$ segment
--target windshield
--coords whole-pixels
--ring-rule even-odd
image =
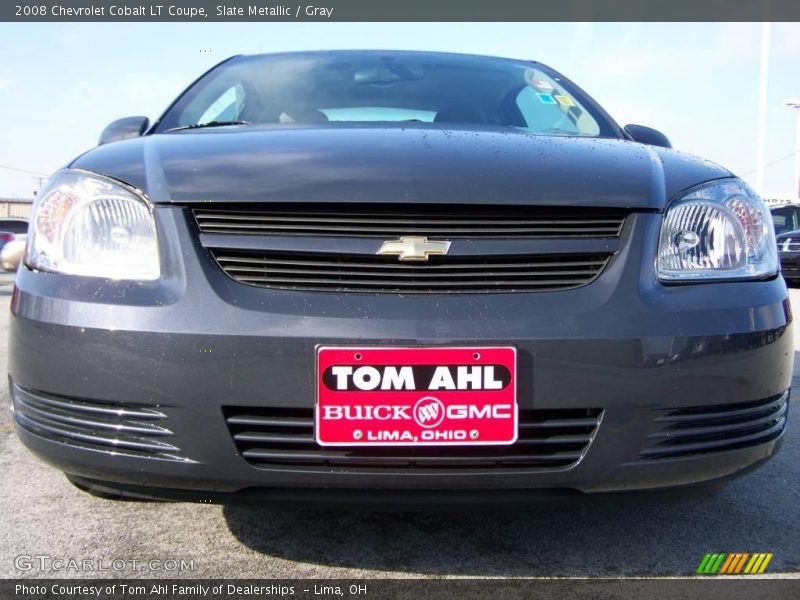
[[[513,128],[542,134],[616,137],[608,121],[587,105],[585,97],[552,71],[540,65],[493,58],[442,54],[375,52],[332,52],[241,57],[222,64],[194,84],[166,113],[157,127],[157,131],[196,126],[234,123],[274,125],[385,122],[422,123]]]
[[[28,229],[28,221],[22,220],[15,220],[0,220],[0,231],[5,231],[20,234],[26,233]]]

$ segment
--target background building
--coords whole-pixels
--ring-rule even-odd
[[[30,218],[32,204],[32,200],[12,199],[6,199],[0,198],[0,218],[16,217],[25,218]]]

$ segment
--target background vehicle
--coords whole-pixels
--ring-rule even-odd
[[[770,208],[775,228],[775,232],[779,235],[789,232],[793,232],[800,229],[800,204],[788,204]]]
[[[19,266],[23,258],[27,241],[27,234],[16,234],[14,238],[4,244],[0,250],[0,265],[7,271],[15,271]]]
[[[800,281],[800,229],[782,233],[777,236],[777,244],[782,274],[788,283],[795,285]]]
[[[20,235],[24,235],[27,233],[29,224],[28,220],[20,218],[9,218],[5,219],[0,219],[0,250],[6,244]]]

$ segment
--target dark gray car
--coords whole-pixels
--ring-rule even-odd
[[[89,491],[155,497],[220,499],[235,494],[263,498],[446,497],[511,498],[522,492],[550,489],[596,492],[661,488],[724,480],[762,463],[777,452],[785,430],[793,352],[788,294],[779,272],[772,219],[760,197],[724,168],[671,149],[662,133],[640,126],[619,127],[593,100],[562,75],[539,63],[483,57],[409,52],[326,52],[234,57],[201,76],[151,127],[144,118],[122,119],[105,130],[99,145],[56,174],[36,201],[25,266],[20,269],[12,302],[9,368],[17,433],[26,445]]]

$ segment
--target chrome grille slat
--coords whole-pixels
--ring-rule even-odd
[[[92,430],[107,430],[112,432],[161,436],[172,435],[171,431],[165,428],[151,424],[143,425],[133,422],[123,423],[106,421],[95,419],[89,419],[68,414],[62,411],[49,411],[43,410],[32,402],[25,400],[19,400],[20,404],[24,406],[25,411],[31,418],[38,417],[70,426]]]
[[[160,420],[167,418],[165,414],[154,409],[141,407],[103,405],[73,399],[59,398],[39,392],[33,394],[15,385],[14,393],[18,397],[37,404],[52,407],[63,411],[101,416],[115,419]]]
[[[782,396],[766,403],[760,402],[753,405],[746,405],[740,408],[731,408],[727,410],[717,410],[710,408],[702,411],[692,410],[685,410],[655,418],[656,422],[680,424],[685,423],[694,423],[702,421],[709,421],[749,416],[756,416],[761,413],[776,410],[786,404],[785,400]]]
[[[673,456],[678,454],[683,455],[705,452],[738,446],[741,444],[763,443],[775,435],[779,434],[785,428],[785,418],[781,418],[769,426],[761,429],[755,432],[743,435],[730,436],[721,440],[712,440],[701,442],[690,443],[684,442],[679,445],[676,444],[667,454],[663,448],[646,450],[641,454],[645,457],[656,457],[663,458],[667,455]]]
[[[585,427],[592,427],[596,426],[597,422],[595,418],[577,419],[547,419],[539,421],[519,422],[519,429],[539,429],[562,428]]]
[[[288,443],[295,444],[306,444],[315,445],[314,435],[303,434],[267,433],[252,431],[244,431],[233,435],[234,440],[238,442]],[[529,445],[553,445],[576,444],[584,445],[589,443],[592,438],[588,435],[564,435],[543,439],[518,439],[517,444],[522,446]]]
[[[228,224],[202,225],[202,233],[277,234],[285,235],[288,233],[314,235],[345,235],[349,237],[357,237],[348,228],[332,225],[321,225],[314,227],[300,227],[289,225],[284,226],[273,224],[268,226],[249,224],[238,225]],[[493,236],[505,236],[509,234],[526,235],[526,237],[548,236],[559,237],[580,235],[607,236],[616,236],[616,228],[590,227],[575,228],[561,227],[540,227],[536,228],[514,227],[493,227],[491,229]],[[436,227],[420,227],[406,224],[361,229],[358,233],[362,236],[393,236],[400,229],[406,234],[449,237],[480,237],[474,228],[458,228],[450,226]]]
[[[314,440],[312,436],[304,433],[299,435],[278,433],[268,433],[253,431],[246,431],[234,434],[234,440],[238,442],[252,442],[275,443],[313,444]]]
[[[673,428],[648,435],[652,439],[667,439],[674,440],[703,435],[709,435],[723,433],[733,433],[745,430],[749,430],[756,427],[770,425],[784,417],[788,410],[788,404],[783,404],[772,410],[768,411],[765,415],[746,419],[737,418],[734,422],[729,422],[717,425],[708,425],[692,426],[677,428]]]
[[[414,463],[418,465],[447,463],[453,465],[464,463],[472,465],[480,464],[484,462],[477,457],[466,455],[444,456],[440,457],[419,455],[396,456],[362,455],[355,456],[345,451],[327,451],[323,452],[301,451],[290,453],[255,449],[243,451],[242,455],[246,458],[278,462],[304,463],[322,461],[345,464],[352,462],[363,464],[391,464]],[[580,459],[581,453],[574,451],[535,455],[504,455],[496,459],[497,462],[513,463],[524,462],[546,462],[563,461],[572,462]]]
[[[579,460],[587,450],[600,423],[602,412],[598,409],[548,410],[520,411],[520,426],[518,442],[508,446],[421,447],[321,447],[315,443],[313,409],[293,409],[246,407],[224,407],[224,415],[232,437],[242,457],[254,466],[262,468],[307,468],[344,467],[350,469],[381,469],[392,468],[400,470],[490,468],[566,468]]]
[[[285,418],[275,419],[267,417],[263,417],[252,415],[237,415],[228,419],[228,424],[231,425],[271,426],[290,427],[295,427],[304,428],[308,427],[308,423],[306,419],[295,418]]]
[[[479,293],[525,291],[549,291],[573,289],[590,283],[604,268],[609,258],[609,254],[567,255],[504,255],[489,257],[436,256],[424,263],[401,263],[393,257],[370,255],[344,255],[332,253],[305,254],[265,251],[210,250],[224,272],[238,282],[255,286],[288,289],[320,291],[350,291],[390,293]]]
[[[344,224],[359,223],[397,225],[398,221],[413,224],[423,220],[440,222],[451,225],[475,225],[475,220],[454,218],[450,215],[400,214],[388,215],[384,213],[379,217],[365,213],[361,218],[352,217],[348,218],[331,217],[327,218],[302,216],[302,214],[284,216],[274,213],[267,216],[261,216],[257,213],[207,213],[201,210],[195,210],[195,215],[198,220],[207,221],[215,221],[272,222],[314,222]],[[576,225],[589,224],[593,225],[602,224],[618,226],[619,218],[605,219],[540,219],[536,221],[550,225]],[[519,219],[507,219],[486,217],[487,221],[493,224],[519,226]]]
[[[259,257],[253,256],[227,256],[221,253],[215,258],[222,263],[236,263],[285,266],[292,265],[309,268],[318,267],[329,268],[333,260],[304,260],[296,258],[287,259],[280,255]],[[558,261],[547,261],[527,262],[523,261],[491,263],[492,268],[500,269],[511,268],[535,268],[585,266],[602,266],[606,263],[606,258],[588,259],[571,259],[569,255],[563,255],[563,259]],[[390,270],[407,270],[415,266],[396,262],[353,262],[345,260],[336,260],[335,264],[339,267]],[[460,264],[454,261],[441,264],[427,264],[423,267],[415,267],[428,272],[466,269],[474,269],[476,262],[467,262]]]
[[[680,409],[653,419],[662,428],[647,436],[654,444],[641,451],[640,458],[650,460],[677,457],[736,449],[766,443],[776,438],[784,431],[787,420],[789,391],[781,395],[754,402]]]
[[[256,273],[273,274],[309,274],[320,277],[328,274],[332,277],[343,276],[360,276],[367,275],[371,277],[397,277],[401,273],[393,272],[382,272],[375,270],[363,270],[359,271],[349,270],[339,270],[334,274],[329,274],[322,270],[317,271],[305,269],[295,270],[291,269],[266,267],[262,268],[254,267],[245,267],[227,266],[226,271],[234,273],[241,273],[243,278]],[[481,278],[486,275],[479,273],[459,271],[447,272],[431,272],[417,271],[413,273],[415,278],[433,278],[437,277],[460,278]],[[508,271],[504,270],[499,273],[506,277],[555,277],[551,272],[538,273],[534,271]],[[594,275],[595,270],[570,270],[558,271],[558,276],[583,275]]]
[[[246,283],[263,283],[269,285],[295,285],[306,288],[333,284],[344,289],[356,286],[364,286],[370,288],[375,288],[375,282],[354,279],[293,277],[274,277],[270,276],[260,277],[245,276],[236,278],[240,281]],[[456,284],[462,288],[471,287],[486,288],[490,285],[514,287],[519,286],[540,286],[549,287],[557,285],[570,286],[578,286],[584,281],[579,279],[554,280],[525,280],[520,278],[516,280],[494,280],[490,282],[484,281],[460,281]],[[449,289],[457,283],[453,281],[425,281],[423,285],[416,281],[411,281],[392,279],[380,281],[380,287],[393,290],[403,288],[416,289],[420,287]]]
[[[474,238],[511,237],[529,238],[546,237],[618,237],[626,215],[624,211],[581,207],[559,208],[555,207],[434,205],[368,205],[341,204],[273,205],[257,207],[205,207],[192,210],[200,232],[246,235],[263,234],[300,235],[321,235],[359,237],[377,237],[404,234]]]
[[[181,455],[181,449],[169,441],[174,434],[166,425],[166,415],[160,411],[141,406],[123,405],[59,397],[23,388],[14,383],[12,387],[13,417],[19,427],[40,437],[65,444],[98,451],[167,460],[191,461]]]
[[[79,428],[59,423],[49,419],[40,417],[33,418],[30,413],[19,413],[18,422],[29,429],[38,430],[61,437],[74,439],[111,448],[121,448],[154,452],[158,453],[167,452],[175,452],[179,449],[174,445],[162,442],[149,442],[121,436],[112,437],[103,433],[87,431]]]

